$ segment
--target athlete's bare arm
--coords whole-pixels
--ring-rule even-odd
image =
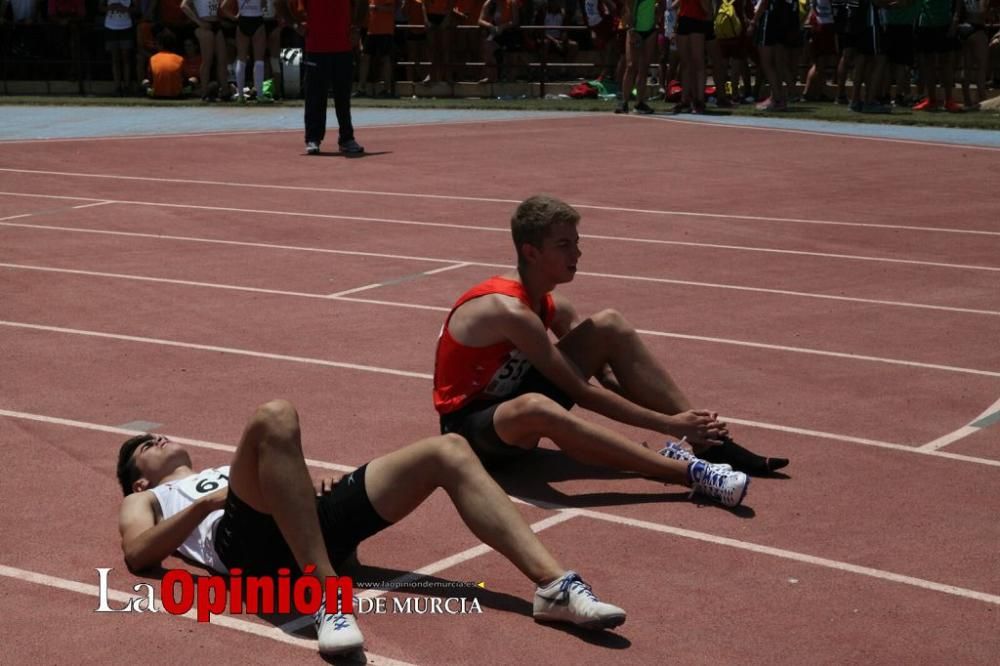
[[[639,406],[609,390],[589,383],[553,343],[539,317],[516,298],[505,296],[497,296],[504,308],[493,317],[496,332],[508,340],[546,377],[564,391],[581,407],[620,422],[669,435],[677,425],[673,418]]]
[[[134,493],[125,497],[121,506],[119,517],[119,528],[124,559],[130,570],[140,571],[157,565],[179,548],[185,540],[212,511],[223,508],[228,490],[224,488],[199,499],[189,506],[166,520],[160,520],[159,505],[153,493],[149,491]]]

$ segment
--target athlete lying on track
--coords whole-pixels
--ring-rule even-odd
[[[625,610],[599,601],[579,575],[562,567],[537,538],[508,497],[490,477],[463,438],[454,434],[429,438],[370,461],[333,485],[315,489],[302,454],[298,416],[290,403],[278,400],[260,406],[246,427],[230,465],[195,473],[189,453],[179,444],[163,436],[148,434],[130,438],[120,448],[117,472],[124,496],[118,525],[126,564],[135,571],[155,566],[175,551],[219,573],[238,567],[247,576],[273,576],[285,566],[297,574],[312,566],[322,585],[364,540],[405,517],[439,487],[445,490],[467,526],[480,539],[506,557],[536,585],[532,614],[537,621],[563,621],[594,629],[616,627],[626,620]],[[320,653],[337,654],[362,648],[363,638],[353,615],[327,611],[324,606],[315,615]]]

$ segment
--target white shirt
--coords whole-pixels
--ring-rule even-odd
[[[113,30],[125,30],[132,27],[132,20],[129,11],[114,10],[109,7],[112,5],[122,5],[126,7],[131,7],[131,0],[108,0],[109,9],[106,15],[104,24],[105,28]]]
[[[151,489],[160,506],[163,521],[190,506],[197,500],[228,485],[230,466],[211,468],[176,481],[161,484]],[[177,550],[186,557],[216,571],[225,573],[227,569],[214,549],[215,527],[223,514],[224,510],[215,510],[204,518]]]

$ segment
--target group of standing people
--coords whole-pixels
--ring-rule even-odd
[[[622,98],[615,112],[629,112],[629,101],[635,100],[634,113],[651,113],[645,81],[659,43],[662,85],[672,80],[680,81],[681,94],[673,112],[705,112],[706,64],[711,64],[717,106],[726,107],[737,101],[756,101],[758,111],[784,111],[791,100],[836,101],[857,112],[888,113],[892,106],[909,106],[918,111],[942,109],[953,112],[976,109],[986,96],[989,70],[990,18],[990,0],[630,0],[620,5],[608,0],[585,0],[585,14],[594,39],[606,44],[617,39],[624,57],[613,74],[621,82]],[[955,71],[962,70],[963,105],[955,100]],[[827,76],[832,73],[836,94],[832,98],[827,95]],[[756,86],[750,80],[750,62],[758,68]],[[800,68],[806,72],[801,95],[798,89]],[[911,78],[916,80],[918,95],[911,95]],[[846,91],[849,77],[854,85],[850,96]],[[1000,48],[1000,31],[992,39]],[[738,94],[742,79],[744,94]]]

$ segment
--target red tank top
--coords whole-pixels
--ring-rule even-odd
[[[436,352],[433,397],[436,410],[442,415],[454,412],[475,399],[503,397],[511,393],[531,366],[510,342],[505,341],[484,347],[468,347],[456,341],[448,330],[448,324],[456,309],[472,299],[491,294],[500,294],[515,297],[530,308],[531,304],[522,283],[506,278],[495,276],[473,287],[459,298],[446,319],[440,335]],[[541,316],[545,329],[550,328],[555,312],[552,293],[546,295]]]

